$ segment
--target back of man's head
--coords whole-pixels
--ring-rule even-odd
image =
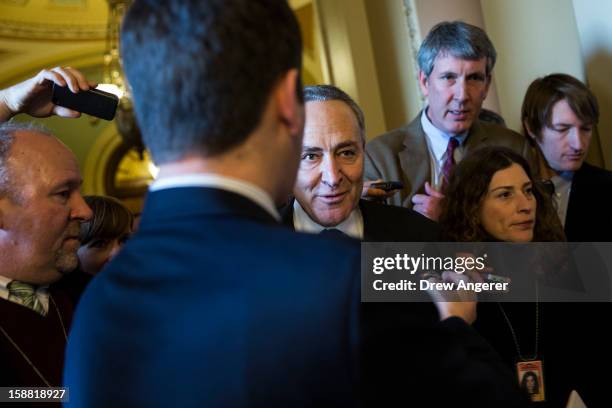
[[[270,93],[276,82],[289,70],[301,66],[301,36],[297,21],[285,0],[136,0],[125,17],[122,29],[122,51],[125,71],[132,88],[136,113],[145,143],[157,164],[162,164],[179,160],[189,156],[214,157],[242,144],[258,124]]]
[[[449,55],[457,58],[476,61],[486,57],[487,62],[486,67],[486,75],[490,76],[496,61],[496,51],[492,43],[485,32],[480,28],[461,21],[454,21],[452,22],[441,22],[432,28],[422,43],[418,53],[418,61],[420,70],[428,77],[432,71],[436,57],[440,55]]]

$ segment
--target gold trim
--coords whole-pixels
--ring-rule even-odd
[[[106,24],[92,25],[49,24],[39,23],[30,23],[0,19],[0,37],[14,39],[27,39],[60,40],[104,40],[106,37]]]

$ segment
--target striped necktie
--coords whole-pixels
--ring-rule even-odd
[[[7,286],[8,291],[9,293],[8,300],[12,301],[17,300],[20,304],[44,316],[46,313],[43,307],[35,293],[35,290],[33,286],[29,284],[13,280]]]

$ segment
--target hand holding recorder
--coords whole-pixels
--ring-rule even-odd
[[[362,197],[367,198],[378,200],[383,200],[395,194],[405,187],[404,186],[403,183],[398,181],[388,181],[386,182],[381,179],[377,180],[371,181],[364,181],[363,186],[362,193]]]
[[[89,90],[96,86],[95,82],[88,81],[82,73],[72,68],[66,67],[56,67],[49,70],[42,70],[34,77],[0,91],[0,122],[5,122],[21,112],[34,117],[47,117],[53,115],[70,118],[80,117],[80,112],[54,103],[52,99],[52,92],[53,84],[67,88],[74,94]]]

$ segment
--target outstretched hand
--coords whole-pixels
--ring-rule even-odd
[[[476,320],[477,312],[476,314],[477,298],[475,292],[468,290],[454,290],[446,291],[431,289],[429,293],[439,312],[440,320],[444,320],[451,317],[458,317],[471,324]],[[469,282],[470,280],[467,276],[451,271],[442,272],[441,281],[434,278],[430,278],[430,282],[443,282],[452,283],[456,286],[460,281]]]

